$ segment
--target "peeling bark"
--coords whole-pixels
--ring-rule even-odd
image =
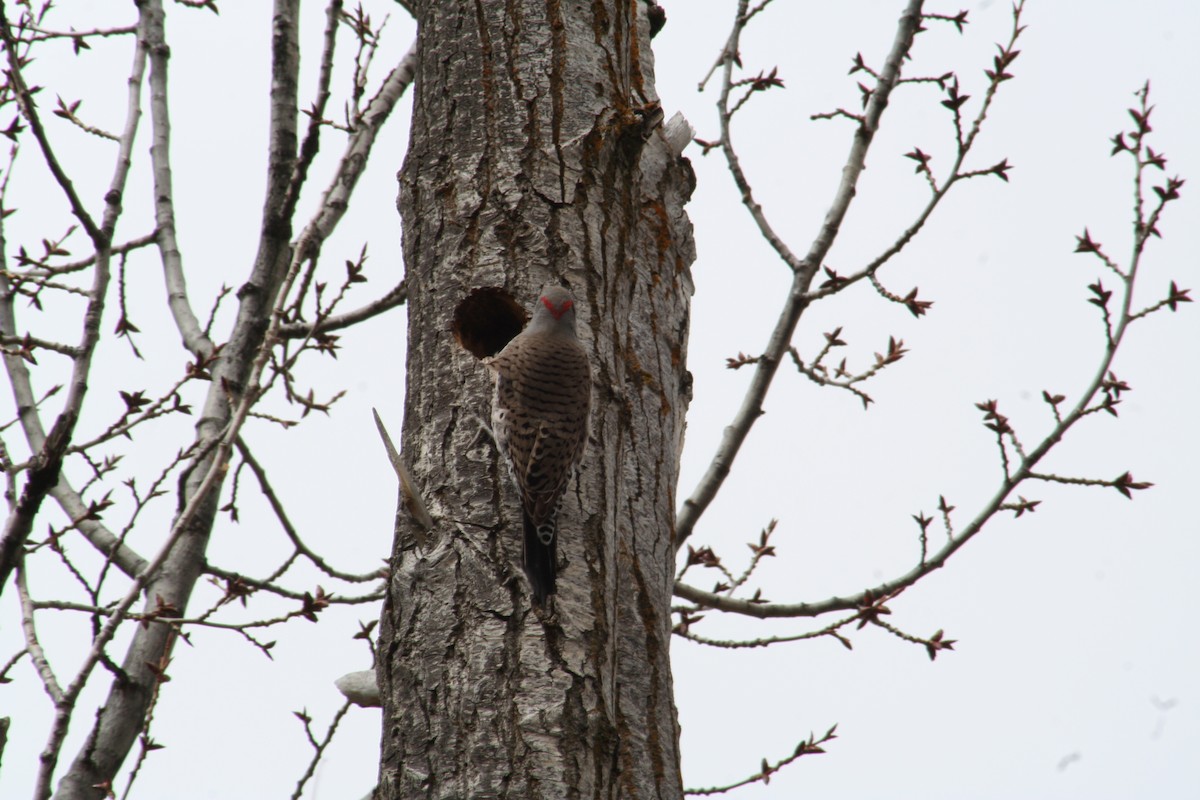
[[[380,681],[385,711],[379,797],[683,797],[669,651],[675,494],[690,380],[685,363],[694,246],[684,209],[693,176],[652,124],[659,116],[644,2],[477,2],[419,4],[419,59],[411,143],[399,183],[410,313],[404,452],[436,525],[427,551],[416,548],[416,523],[400,513],[381,637]],[[548,614],[533,610],[520,566],[521,522],[516,495],[482,424],[490,416],[491,378],[477,357],[459,345],[450,330],[457,305],[478,287],[501,287],[527,308],[547,281],[569,286],[577,298],[580,337],[591,356],[594,384],[592,435],[581,469],[559,512],[559,591]]]

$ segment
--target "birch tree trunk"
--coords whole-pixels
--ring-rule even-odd
[[[552,0],[474,3],[429,1],[417,4],[420,52],[410,149],[400,177],[410,314],[404,453],[436,525],[423,549],[413,519],[400,512],[381,636],[380,679],[385,704],[380,797],[681,798],[677,720],[669,659],[675,493],[690,381],[685,356],[694,248],[684,207],[693,176],[656,129],[657,107],[645,3],[635,0],[568,4]],[[576,296],[580,337],[592,360],[594,395],[590,444],[559,514],[559,592],[548,610],[533,609],[521,567],[521,522],[515,492],[483,425],[490,415],[492,380],[478,356],[505,343],[503,303],[474,302],[507,294],[527,309],[547,281],[569,286]],[[459,343],[474,331],[486,343],[473,354]]]

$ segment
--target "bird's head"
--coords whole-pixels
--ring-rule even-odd
[[[575,328],[575,316],[574,299],[569,291],[559,286],[547,286],[543,290],[535,307],[529,329],[541,331],[565,330],[573,333]]]

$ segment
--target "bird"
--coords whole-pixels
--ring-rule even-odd
[[[507,464],[521,501],[523,528],[523,565],[535,603],[540,606],[557,590],[557,513],[562,498],[584,454],[588,437],[592,379],[588,355],[576,336],[576,307],[570,291],[552,284],[542,290],[527,326],[487,363],[496,376],[491,425],[500,454]]]

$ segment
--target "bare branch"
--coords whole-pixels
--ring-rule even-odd
[[[731,122],[735,108],[730,108],[730,94],[735,84],[732,74],[740,43],[741,34],[750,17],[746,13],[749,0],[740,0],[738,7],[738,16],[725,49],[722,90],[717,103],[721,134],[720,144],[730,171],[741,194],[742,202],[747,208],[763,236],[784,262],[794,271],[799,271],[803,265],[769,223],[761,206],[755,199],[751,186],[743,171],[731,138]]]
[[[837,621],[821,629],[797,634],[762,637],[750,640],[721,640],[704,637],[686,630],[673,630],[675,635],[693,642],[722,649],[747,649],[767,647],[774,644],[808,640],[831,636],[848,647],[848,640],[835,631],[855,621],[859,617],[855,615]]]
[[[293,260],[299,263],[319,253],[322,244],[336,227],[347,209],[349,201],[368,159],[378,132],[415,76],[417,60],[417,45],[415,41],[399,64],[390,72],[376,96],[372,99],[363,113],[363,124],[359,125],[351,135],[334,176],[324,194],[318,210],[299,237],[294,250]],[[396,290],[388,294],[395,299]]]
[[[1148,482],[1136,482],[1128,471],[1112,481],[1063,477],[1035,471],[1035,467],[1080,419],[1101,410],[1113,412],[1121,392],[1130,388],[1113,374],[1112,365],[1129,324],[1138,317],[1130,310],[1133,287],[1139,272],[1144,243],[1151,234],[1144,228],[1137,229],[1131,265],[1123,272],[1123,296],[1114,322],[1108,315],[1109,296],[1103,296],[1101,305],[1106,311],[1106,345],[1092,379],[1080,394],[1075,406],[1064,415],[1058,410],[1065,397],[1044,395],[1054,410],[1055,424],[1033,449],[1028,451],[1021,445],[1006,418],[998,412],[995,401],[977,404],[985,413],[985,424],[996,434],[1005,474],[993,497],[957,535],[950,535],[944,545],[907,572],[866,591],[849,597],[835,597],[814,603],[769,604],[703,591],[678,581],[674,584],[676,595],[704,607],[722,610],[759,618],[784,617],[810,617],[860,606],[874,597],[893,597],[931,572],[942,567],[955,552],[978,533],[1000,510],[1012,510],[1018,516],[1033,511],[1038,503],[1019,496],[1016,502],[1008,499],[1023,482],[1029,479],[1062,483],[1111,486],[1129,498],[1132,491],[1149,488]],[[948,516],[951,509],[943,499],[939,502],[949,535],[951,529]],[[1017,458],[1013,464],[1004,444],[1006,435],[1012,440]],[[1135,182],[1139,193],[1142,163],[1139,156]],[[1137,158],[1140,154],[1141,140],[1136,147],[1131,149]],[[1141,203],[1135,205],[1135,214],[1140,213]],[[1095,402],[1100,395],[1105,396],[1102,402]],[[1144,95],[1141,108],[1147,109]],[[929,641],[919,640],[929,648]]]
[[[920,22],[922,0],[911,0],[900,20],[894,42],[866,108],[863,123],[857,131],[843,170],[842,178],[824,222],[804,259],[800,261],[776,238],[771,244],[794,272],[792,285],[783,309],[739,410],[732,423],[726,428],[717,452],[697,487],[678,513],[675,544],[677,551],[691,534],[697,521],[716,495],[728,474],[733,461],[755,421],[761,416],[762,404],[801,315],[808,304],[807,292],[837,233],[853,198],[868,150],[913,39]],[[738,165],[728,138],[728,119],[724,112],[732,66],[732,54],[736,51],[741,25],[737,22],[726,51],[726,88],[719,103],[723,116],[722,143],[744,201],[770,242],[773,232],[760,213],[755,213],[756,204]],[[739,19],[745,13],[747,2],[739,3]]]
[[[11,85],[22,113],[29,123],[30,129],[38,143],[40,150],[53,177],[65,195],[73,214],[83,226],[98,253],[106,251],[109,245],[108,238],[86,209],[69,177],[63,169],[50,143],[23,76],[21,62],[16,41],[12,33],[8,19],[6,6],[0,2],[0,35],[3,39],[8,59]]]
[[[95,136],[115,142],[119,141],[119,137],[107,131],[86,123],[78,117],[76,112],[82,101],[77,101],[68,105],[62,98],[57,97],[58,106],[53,113],[58,116],[67,120],[85,132]]]
[[[319,742],[314,738],[309,727],[309,721],[306,717],[299,714],[309,740],[314,749],[314,754],[305,772],[299,780],[295,790],[292,795],[292,800],[299,800],[303,793],[304,786],[314,774],[321,758],[336,732],[341,720],[351,707],[352,703],[348,699],[338,711],[331,722],[323,739]]]
[[[839,276],[836,281],[826,281],[815,291],[809,291],[807,300],[813,301],[836,293],[864,278],[875,280],[875,273],[909,244],[922,229],[929,218],[955,184],[962,180],[987,175],[993,175],[1007,181],[1007,173],[1011,168],[1006,159],[985,169],[969,171],[963,169],[966,159],[982,129],[1000,84],[1011,77],[1005,70],[1018,55],[1015,45],[1024,28],[1020,21],[1024,5],[1023,0],[1013,6],[1013,24],[1007,45],[998,45],[1001,55],[996,57],[995,70],[989,72],[989,84],[979,111],[972,120],[969,134],[964,137],[962,130],[962,107],[969,96],[959,94],[957,80],[948,88],[949,98],[941,103],[952,110],[955,127],[956,155],[947,177],[939,184],[929,165],[931,156],[916,148],[905,156],[918,162],[916,171],[924,176],[931,189],[931,196],[916,218],[886,250],[860,270],[847,276]],[[912,313],[918,313],[911,305]],[[877,290],[883,288],[876,283]]]
[[[232,334],[215,367],[210,390],[197,429],[197,458],[181,480],[181,509],[161,549],[132,583],[128,592],[102,627],[72,686],[83,684],[142,589],[182,610],[203,567],[204,553],[217,509],[217,491],[225,475],[229,454],[253,403],[260,399],[260,379],[276,339],[281,299],[287,295],[290,221],[282,202],[296,156],[297,28],[298,0],[278,0],[274,12],[270,142],[267,187],[259,249],[252,271],[240,294],[241,304]],[[124,687],[112,687],[127,699],[120,714],[108,703],[98,713],[87,750],[78,757],[60,783],[60,792],[70,796],[85,796],[95,784],[110,780],[139,732],[130,722],[143,718],[151,698],[148,690],[155,678],[146,664],[168,654],[166,632],[154,626],[136,629],[124,665],[129,678]],[[56,718],[42,764],[42,777],[48,784],[65,731],[66,719]],[[186,545],[174,546],[186,538]]]
[[[346,573],[334,568],[304,543],[289,518],[280,500],[270,484],[266,471],[253,455],[243,439],[239,437],[236,443],[238,451],[257,479],[261,490],[295,549],[322,571],[331,576],[348,582],[359,583],[379,580],[378,572],[359,574]]]
[[[25,651],[29,654],[40,677],[44,688],[56,707],[61,707],[64,701],[64,694],[38,638],[34,621],[34,607],[29,594],[24,567],[18,567],[15,582],[21,608],[21,624],[25,637]]]
[[[58,163],[21,76],[20,61],[3,5],[0,3],[0,28],[9,58],[11,82],[19,102],[51,171],[70,202],[74,215],[80,220],[92,241],[97,255],[93,282],[83,320],[81,341],[77,348],[66,400],[49,436],[45,436],[36,407],[22,402],[34,396],[28,373],[20,359],[5,355],[4,359],[17,396],[23,428],[31,450],[39,452],[39,461],[48,472],[35,482],[32,478],[22,502],[30,523],[44,496],[57,484],[66,484],[57,480],[63,455],[70,441],[87,389],[93,353],[97,343],[110,271],[111,237],[121,210],[120,202],[130,167],[130,157],[140,117],[139,91],[131,91],[125,126],[120,138],[118,153],[101,223],[99,228],[81,203],[71,183]],[[5,556],[0,562],[0,590],[27,532],[22,515],[6,529],[2,552]],[[7,298],[0,313],[0,333],[16,335],[6,277],[0,274],[0,292]],[[138,40],[129,84],[140,86],[146,62],[146,50]]]
[[[759,772],[745,779],[723,786],[698,789],[684,789],[685,795],[705,796],[725,793],[740,787],[760,782],[765,785],[769,784],[771,775],[805,755],[825,753],[822,745],[836,738],[836,724],[822,737],[817,739],[813,733],[805,740],[799,743],[791,755],[773,764],[768,763],[766,759],[762,759],[761,768]]]
[[[74,358],[78,353],[77,347],[41,339],[27,334],[22,337],[0,335],[0,344],[5,346],[5,354],[24,358],[30,361],[33,350],[40,349],[51,351]]]
[[[330,86],[336,42],[336,36],[343,4],[342,0],[330,0],[326,13],[327,21],[321,58],[316,98],[310,112],[306,112],[309,117],[309,126],[300,149],[300,156],[296,162],[288,190],[288,202],[294,203],[298,200],[312,162],[319,150],[320,130],[323,117],[330,95]]]
[[[134,25],[109,28],[96,28],[87,30],[66,32],[49,30],[36,25],[27,25],[25,29],[36,34],[21,41],[28,43],[45,40],[58,39],[70,39],[76,41],[96,37],[104,38],[132,34],[137,32],[138,27]]]
[[[176,231],[170,152],[171,131],[168,102],[168,64],[170,53],[165,36],[163,0],[147,0],[142,16],[144,34],[150,57],[150,105],[153,141],[150,150],[155,202],[156,240],[162,261],[169,307],[186,349],[195,356],[206,357],[213,351],[213,344],[202,329],[190,303]],[[140,86],[131,85],[130,92],[140,92]]]
[[[79,271],[96,263],[96,256],[94,253],[77,261],[57,266],[48,266],[29,270],[28,275],[36,277],[58,275]],[[112,254],[125,254],[134,250],[156,243],[158,239],[158,233],[155,231],[150,233],[111,247],[109,251]]]
[[[155,400],[142,408],[127,408],[125,413],[115,422],[110,425],[103,431],[89,440],[75,444],[68,448],[68,453],[85,452],[100,444],[122,436],[128,436],[132,430],[150,420],[175,412],[184,412],[187,407],[180,400],[179,389],[186,383],[195,377],[191,374],[186,374],[173,384]]]
[[[408,295],[406,281],[402,280],[385,295],[360,308],[339,315],[326,317],[309,324],[301,322],[286,323],[280,326],[280,337],[284,339],[306,338],[335,330],[346,328],[372,318],[405,303]]]
[[[246,577],[236,572],[220,568],[213,565],[206,565],[204,572],[227,582],[242,583],[254,590],[261,590],[282,597],[294,600],[304,600],[304,592],[290,590],[273,583],[284,570],[276,570],[276,574],[267,580],[263,580]],[[361,595],[347,596],[338,596],[334,602],[351,605],[380,601],[384,596],[382,590]],[[385,577],[386,569],[381,569],[375,576],[381,579]],[[295,559],[289,559],[289,563]]]

